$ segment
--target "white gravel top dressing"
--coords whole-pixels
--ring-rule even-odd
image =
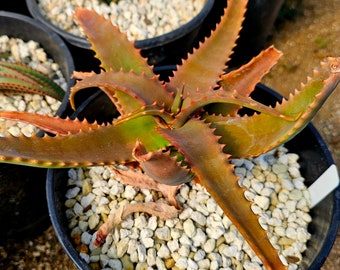
[[[79,36],[84,36],[80,29],[73,19],[73,13],[76,7],[85,7],[94,10],[100,14],[104,15],[106,18],[110,18],[113,24],[119,27],[122,32],[126,32],[129,40],[141,40],[158,36],[169,32],[175,29],[189,21],[197,15],[202,10],[205,0],[169,0],[165,1],[155,0],[119,0],[117,4],[112,1],[110,5],[98,0],[39,0],[38,3],[44,15],[54,24],[70,33]]]
[[[143,213],[136,213],[129,216],[108,235],[104,244],[97,249],[93,244],[98,228],[117,205],[162,200],[161,195],[156,192],[122,185],[108,167],[93,167],[88,169],[70,169],[65,204],[67,208],[66,213],[73,238],[82,259],[91,265],[103,269],[243,269],[250,270],[265,269],[243,238],[213,199],[201,185],[192,183],[183,185],[176,196],[184,209],[176,218],[164,221],[156,217]],[[272,244],[280,250],[282,255],[296,261],[302,260],[302,253],[306,248],[306,243],[310,237],[307,227],[311,220],[309,213],[309,194],[299,171],[298,155],[290,153],[283,147],[253,159],[232,160],[236,166],[235,171],[240,177],[239,183],[246,188],[245,197],[253,202],[252,211],[259,215],[259,222],[267,231]],[[297,269],[297,264],[289,263],[289,270]]]
[[[67,87],[67,83],[57,63],[50,59],[44,50],[36,41],[30,41],[26,42],[17,38],[10,38],[5,35],[0,36],[0,58],[15,62],[21,62],[39,71],[48,75],[56,83],[66,91]],[[36,94],[35,95],[29,94],[4,94],[0,93],[0,110],[9,111],[27,111],[41,114],[54,115],[59,107],[60,106],[60,102],[50,97],[46,97]],[[26,136],[30,136],[38,130],[38,129],[31,125],[0,119],[0,136],[6,136],[7,132],[11,133],[12,135],[17,136],[22,133]]]

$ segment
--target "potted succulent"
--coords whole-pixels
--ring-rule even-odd
[[[78,48],[85,49],[90,49],[90,44],[84,35],[80,31],[81,28],[73,22],[73,13],[76,7],[85,7],[93,9],[102,14],[110,17],[115,24],[120,25],[122,31],[127,32],[131,40],[135,40],[135,47],[142,49],[142,54],[147,57],[150,64],[163,64],[170,61],[174,63],[178,62],[193,45],[196,40],[200,28],[216,1],[212,0],[190,1],[186,2],[180,1],[168,1],[163,3],[159,2],[142,2],[141,7],[138,9],[139,1],[92,1],[80,4],[75,1],[62,1],[26,0],[27,6],[32,16],[63,37],[71,44]],[[57,18],[66,14],[55,10],[63,10],[67,8],[66,17],[59,19]],[[129,17],[124,14],[129,14],[138,13]],[[155,26],[156,21],[161,23]],[[151,16],[159,16],[157,19]],[[177,7],[180,3],[181,7]],[[167,8],[165,4],[169,5]]]
[[[92,242],[95,238],[95,229],[80,230],[79,224],[76,220],[86,223],[89,218],[89,210],[73,216],[73,211],[74,204],[69,205],[71,201],[76,201],[80,204],[88,195],[87,191],[83,191],[89,182],[93,184],[93,179],[104,179],[105,182],[112,181],[112,178],[103,177],[99,174],[80,169],[78,171],[65,169],[61,170],[50,169],[48,173],[47,182],[47,195],[50,214],[54,229],[65,251],[79,269],[95,269],[99,267],[110,266],[109,261],[117,262],[117,258],[108,257],[107,246],[114,246],[119,243],[119,239],[115,244],[110,244],[110,240],[106,241],[100,248],[94,248],[92,244],[86,245],[79,239],[92,235]],[[318,205],[311,210],[312,221],[308,224],[308,231],[313,233],[307,243],[307,249],[303,254],[302,259],[299,263],[299,269],[317,270],[321,267],[328,256],[338,231],[340,202],[339,197],[340,187],[321,201]],[[306,186],[310,186],[322,174],[334,163],[327,146],[315,128],[310,123],[305,129],[285,145],[292,152],[298,154],[301,173],[305,179]],[[281,99],[276,93],[260,84],[251,95],[257,100],[265,104],[273,106]],[[100,121],[111,121],[112,117],[100,112],[93,114],[93,110],[84,103],[77,110],[75,114],[81,118],[95,118]],[[132,265],[131,261],[125,258],[134,257],[128,249],[120,262],[123,269],[145,266],[145,262],[138,262]],[[168,267],[176,263],[170,259],[162,259],[164,265],[159,263],[151,266],[161,269],[168,262]],[[115,227],[109,235],[108,240],[118,232],[128,230],[124,225]],[[76,200],[65,198],[75,189],[79,189]],[[207,263],[207,258],[200,258],[196,263],[200,266],[213,266]],[[70,178],[70,175],[87,175],[85,180]],[[93,209],[97,207],[100,212],[97,202],[100,196],[91,203]],[[143,218],[143,214],[134,215],[135,223]],[[106,211],[101,210],[102,216],[100,224],[105,220]],[[186,214],[191,207],[184,201],[184,207]],[[102,250],[103,260],[98,259],[98,249]],[[136,196],[132,200],[141,196],[142,192],[136,192]],[[132,217],[128,217],[126,224],[130,224]],[[171,222],[163,228],[173,226]],[[95,93],[94,98],[100,99]],[[246,263],[240,260],[238,264]],[[199,237],[194,234],[193,239]],[[232,265],[236,268],[237,262]],[[138,236],[143,238],[143,233]],[[206,242],[211,243],[211,238]],[[209,218],[215,215],[209,214]],[[155,230],[161,230],[161,226]],[[111,111],[111,107],[106,108]],[[126,191],[122,189],[122,194]],[[208,245],[203,248],[208,249]],[[174,253],[178,254],[178,249]],[[151,258],[153,254],[148,254]],[[188,187],[184,186],[184,190]]]
[[[53,91],[57,89],[59,95],[53,97],[60,101],[67,88],[71,85],[70,75],[74,68],[72,58],[63,41],[55,34],[36,21],[26,16],[10,12],[0,11],[1,58],[1,108],[4,109],[7,103],[13,109],[16,104],[26,104],[20,110],[26,109],[33,111],[42,110],[37,107],[40,103],[46,103],[45,99],[22,97],[22,93],[39,93]],[[1,164],[0,190],[1,198],[1,240],[4,241],[10,238],[18,238],[27,237],[40,232],[49,224],[48,214],[44,188],[46,173],[45,169],[32,168],[6,164]],[[18,128],[12,124],[1,122],[1,137],[11,125],[13,131]],[[26,132],[33,132],[32,128],[27,128]],[[53,109],[58,109],[59,105],[55,104]],[[55,82],[64,87],[63,91]],[[2,93],[8,93],[7,97]],[[49,111],[44,108],[45,113]],[[11,105],[11,101],[16,103]]]
[[[179,187],[194,180],[206,189],[233,224],[243,236],[267,269],[288,269],[288,263],[298,262],[301,258],[282,254],[273,246],[252,207],[239,183],[240,178],[236,174],[231,159],[258,156],[288,141],[304,128],[336,87],[340,79],[340,58],[328,58],[301,89],[288,99],[272,107],[257,101],[250,96],[257,83],[279,59],[281,53],[271,46],[239,69],[225,73],[225,65],[231,53],[243,21],[247,1],[229,1],[225,14],[211,36],[181,64],[167,82],[160,81],[151,68],[134,47],[111,23],[91,10],[77,9],[76,18],[86,34],[101,63],[102,70],[99,74],[79,72],[73,74],[78,81],[68,96],[71,106],[75,107],[74,99],[78,92],[86,88],[99,87],[116,107],[120,116],[103,123],[67,118],[37,116],[32,114],[0,112],[0,117],[31,123],[55,135],[30,138],[0,138],[0,161],[40,167],[80,167],[108,165],[126,183],[142,188],[154,189],[162,193],[165,199],[113,204],[107,217],[103,214],[103,223],[89,229],[98,231],[90,242],[94,247],[105,245],[111,231],[135,212],[146,212],[166,219],[177,216],[184,207],[176,195]],[[244,114],[240,108],[249,108],[257,113]],[[50,171],[50,174],[58,174],[64,171]],[[60,190],[49,190],[49,196]],[[114,37],[116,42],[112,45],[109,41]],[[52,207],[60,210],[61,204]],[[336,227],[339,220],[332,220]],[[77,207],[79,213],[86,210]],[[49,149],[48,154],[40,149]],[[220,57],[227,52],[227,58]],[[91,203],[85,209],[91,209]]]

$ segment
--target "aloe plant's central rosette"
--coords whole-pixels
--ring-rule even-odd
[[[0,138],[0,161],[34,166],[55,167],[90,166],[94,165],[137,164],[134,170],[123,170],[114,165],[124,182],[162,191],[171,204],[141,204],[119,210],[119,214],[111,217],[98,232],[97,245],[102,242],[109,230],[120,220],[133,211],[143,211],[169,218],[181,208],[175,197],[179,185],[194,179],[204,186],[239,230],[268,269],[286,269],[258,221],[258,217],[251,211],[250,202],[245,199],[243,189],[239,187],[233,166],[229,161],[230,157],[235,158],[257,156],[278,146],[290,139],[305,127],[337,85],[340,78],[340,58],[328,58],[301,89],[286,100],[272,108],[253,100],[250,96],[256,85],[277,61],[282,53],[270,46],[247,64],[228,73],[224,72],[242,24],[247,1],[229,1],[225,13],[216,29],[176,70],[168,83],[160,81],[146,61],[122,33],[108,21],[94,12],[84,9],[77,10],[75,16],[90,41],[103,70],[100,74],[76,72],[74,76],[78,81],[71,90],[70,101],[73,107],[76,93],[85,88],[98,87],[107,94],[121,115],[112,124],[100,125],[96,123],[21,113],[10,113],[0,112],[0,117],[29,122],[56,135],[52,137],[34,138],[16,137]],[[242,116],[238,114],[240,108],[249,108],[257,112],[251,116]]]

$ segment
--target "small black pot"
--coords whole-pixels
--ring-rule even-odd
[[[231,55],[231,59],[228,63],[228,67],[237,67],[242,65],[251,60],[251,58],[257,55],[270,44],[270,38],[274,29],[274,26],[284,2],[284,0],[249,0],[248,2],[244,20],[242,24],[242,28],[240,32],[240,36],[236,43],[233,54]],[[198,36],[198,40],[202,41],[205,37],[209,36],[212,30],[220,20],[220,18],[223,14],[223,10],[227,7],[227,0],[215,1],[214,5],[201,27],[200,32]],[[172,62],[167,64],[173,64]]]
[[[135,47],[142,50],[141,54],[145,57],[147,57],[150,65],[163,65],[169,63],[178,63],[185,55],[189,49],[191,49],[196,39],[202,24],[212,8],[214,4],[215,0],[206,0],[206,4],[196,17],[195,17],[190,21],[177,29],[157,37],[135,41]],[[26,0],[27,7],[32,16],[60,35],[70,44],[77,48],[90,49],[90,44],[85,38],[67,32],[54,24],[43,15],[37,3],[37,0]],[[80,50],[82,54],[85,51]]]
[[[270,37],[274,28],[274,25],[284,1],[285,0],[249,0],[245,17],[237,44],[235,52],[232,56],[232,60],[228,64],[231,66],[240,66],[251,60],[251,58],[257,55],[269,45]]]
[[[48,215],[45,188],[47,170],[22,166],[0,163],[0,170],[0,241],[3,242],[9,239],[20,239],[32,236],[42,232],[50,223]],[[19,38],[26,41],[33,40],[39,43],[54,61],[59,64],[63,74],[67,81],[70,87],[72,80],[68,80],[74,69],[73,59],[67,47],[60,37],[35,20],[26,16],[10,12],[0,11],[0,35],[7,35],[11,37]]]
[[[308,248],[300,265],[299,269],[317,270],[322,266],[330,251],[335,240],[340,220],[340,186],[320,203],[312,209],[311,214],[313,218],[309,230],[312,234],[311,239],[307,242]],[[67,169],[57,170],[49,169],[47,177],[47,196],[48,204],[51,220],[58,238],[64,249],[75,265],[80,269],[86,269],[90,270],[90,268],[80,257],[78,252],[73,244],[65,215],[65,195],[67,188]],[[330,165],[334,163],[326,144],[312,124],[309,124],[306,128],[293,139],[285,145],[292,152],[297,153],[300,157],[299,162],[301,166],[301,173],[305,177],[307,186],[311,185]],[[253,98],[267,105],[274,105],[277,100],[281,100],[282,97],[272,90],[263,85],[259,84],[253,94]],[[90,115],[101,121],[109,121],[113,118],[107,118],[108,112],[103,118],[101,114],[93,115],[93,110],[87,110],[85,103],[76,113],[80,115],[81,118]],[[94,99],[103,97],[97,92],[90,97]]]

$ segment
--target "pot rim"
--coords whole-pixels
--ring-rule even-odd
[[[136,48],[143,49],[148,49],[156,47],[162,46],[172,41],[180,38],[186,35],[194,30],[199,25],[202,23],[213,7],[215,0],[206,0],[204,5],[201,11],[193,18],[189,21],[178,28],[169,32],[156,37],[140,40],[136,40],[134,43]],[[35,18],[70,42],[73,45],[82,48],[86,49],[90,49],[91,45],[86,38],[68,32],[58,26],[54,24],[43,15],[38,5],[36,0],[26,0],[26,4],[31,15]]]
[[[74,82],[70,77],[75,68],[73,58],[67,46],[63,40],[59,36],[44,25],[38,21],[28,16],[8,11],[0,11],[0,18],[4,18],[6,20],[5,27],[0,27],[0,35],[6,35],[22,39],[26,41],[33,40],[39,43],[53,60],[58,63],[67,83],[69,88]],[[19,21],[23,21],[22,26],[29,27],[34,29],[34,34],[30,31],[24,31],[17,25],[12,29],[7,22],[11,21],[15,22]],[[48,38],[39,37],[37,31],[45,34]],[[57,54],[61,55],[63,59],[55,59]],[[65,66],[61,65],[60,60],[65,61]],[[11,33],[14,28],[18,30],[14,30],[14,34]],[[53,44],[49,46],[46,44]],[[56,52],[54,56],[54,50]]]

